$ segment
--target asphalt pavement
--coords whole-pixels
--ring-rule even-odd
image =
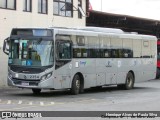
[[[42,90],[42,93],[39,95],[34,95],[30,89],[8,88],[6,88],[0,89],[0,110],[1,112],[8,111],[20,111],[24,112],[33,111],[37,112],[38,111],[69,111],[67,112],[74,111],[87,111],[85,112],[92,111],[160,111],[160,79],[155,79],[157,80],[151,80],[144,82],[140,83],[136,83],[134,89],[130,90],[121,90],[116,87],[117,86],[104,87],[100,89],[88,89],[82,94],[76,95],[72,95],[71,96],[70,91],[64,90],[58,90],[54,91],[48,90]],[[74,119],[72,120],[81,119],[87,119],[91,120],[98,119],[106,119],[108,118],[94,117],[93,118],[87,117],[84,118],[80,117],[76,117],[72,118],[68,117],[66,118],[65,119]],[[156,119],[160,119],[160,116],[159,118],[155,117],[156,118],[146,118],[152,120]],[[46,119],[54,119],[56,118],[54,117],[52,118],[44,118]],[[65,118],[59,118],[59,117],[55,119],[63,119]],[[144,118],[138,118],[142,120],[144,119],[147,120]],[[125,119],[132,119],[130,118],[122,118]],[[139,119],[137,118],[132,118],[135,119]],[[113,118],[116,119],[118,118]]]

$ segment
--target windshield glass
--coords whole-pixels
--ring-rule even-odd
[[[53,65],[53,54],[54,56],[53,47],[53,41],[39,40],[26,40],[22,39],[24,40],[11,40],[9,57],[9,61],[8,61],[10,65],[28,66],[32,66],[36,67],[41,66],[48,66]]]

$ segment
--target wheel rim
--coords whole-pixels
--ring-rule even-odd
[[[127,83],[128,87],[131,87],[133,82],[133,80],[131,76],[127,77]]]
[[[77,78],[76,83],[76,88],[79,89],[80,87],[80,82]]]

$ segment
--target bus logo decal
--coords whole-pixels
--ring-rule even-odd
[[[84,65],[85,66],[87,62],[85,61],[80,61],[80,65]]]

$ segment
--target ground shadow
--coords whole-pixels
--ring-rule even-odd
[[[81,97],[82,95],[86,95],[98,93],[102,93],[107,92],[105,93],[117,92],[117,91],[121,92],[123,91],[124,93],[129,91],[130,92],[135,92],[135,91],[139,92],[143,92],[144,90],[147,91],[155,90],[157,88],[147,87],[134,87],[133,89],[129,90],[124,90],[120,89],[116,86],[106,86],[108,87],[104,86],[106,87],[97,87],[86,89],[85,90],[83,94],[79,94],[78,96],[72,95],[71,94],[69,88],[68,90],[64,89],[66,90],[42,90],[42,92],[41,93],[37,95],[33,94],[31,90],[30,89],[26,90],[27,89],[22,90],[20,89],[16,89],[15,92],[13,90],[10,94],[8,91],[8,94],[15,97],[15,96],[20,97],[30,97],[43,98],[56,97],[60,98],[58,97],[67,97],[65,96],[72,97]],[[16,92],[17,91],[19,92]]]

